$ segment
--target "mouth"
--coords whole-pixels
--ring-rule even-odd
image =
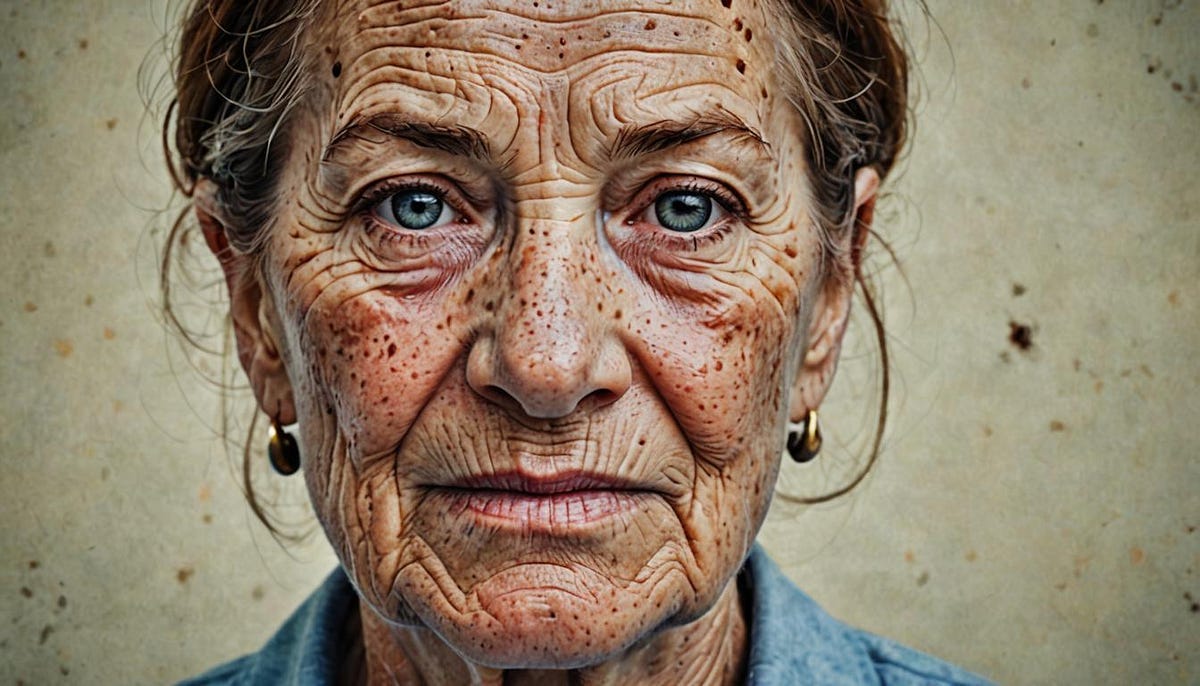
[[[512,528],[528,533],[567,533],[616,517],[632,513],[658,494],[645,485],[609,475],[574,471],[545,475],[532,475],[516,472],[508,472],[471,476],[434,489],[456,512],[481,520],[486,524],[500,528]]]

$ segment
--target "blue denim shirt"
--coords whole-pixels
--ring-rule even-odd
[[[840,685],[881,684],[900,686],[923,684],[989,684],[986,680],[941,661],[888,640],[844,625],[827,614],[788,580],[757,544],[751,552],[739,581],[751,596],[750,652],[745,683],[755,686],[792,686],[800,684]],[[180,686],[257,685],[321,686],[336,684],[342,647],[340,634],[348,613],[356,609],[357,595],[340,569],[333,572],[261,650],[211,670],[204,675],[182,682]]]

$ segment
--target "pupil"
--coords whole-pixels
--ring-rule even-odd
[[[702,228],[711,216],[712,210],[712,200],[705,195],[689,192],[676,191],[663,194],[656,202],[655,210],[657,219],[665,228],[680,232],[693,232]]]
[[[409,191],[396,194],[393,199],[393,211],[398,223],[405,228],[416,230],[428,228],[436,222],[442,213],[443,203],[436,195],[425,191]]]

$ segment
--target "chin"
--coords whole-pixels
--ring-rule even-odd
[[[423,625],[436,633],[462,657],[474,663],[498,669],[575,669],[600,664],[624,653],[656,634],[664,626],[680,623],[684,582],[679,573],[647,582],[632,581],[634,588],[623,588],[613,581],[589,570],[548,564],[519,564],[484,581],[460,598],[468,608],[465,612],[446,607],[444,595],[413,597],[408,604]]]

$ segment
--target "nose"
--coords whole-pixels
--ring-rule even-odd
[[[604,295],[593,274],[587,271],[589,244],[584,232],[568,223],[543,221],[531,229],[522,226],[501,276],[493,282],[501,293],[493,314],[493,325],[475,339],[467,361],[467,382],[479,395],[505,408],[536,418],[562,418],[578,410],[592,410],[614,402],[630,387],[632,373],[626,351],[612,329],[612,321],[605,313],[614,311],[599,304]]]

